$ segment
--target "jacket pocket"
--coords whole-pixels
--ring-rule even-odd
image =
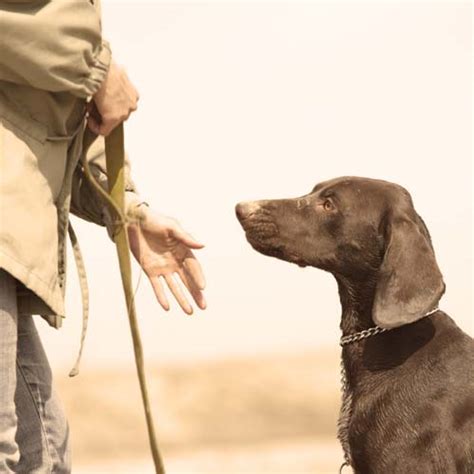
[[[41,144],[45,143],[47,136],[47,126],[30,118],[27,118],[17,113],[10,108],[6,107],[0,102],[0,120],[6,128],[11,129],[15,134],[31,138]]]
[[[2,127],[11,132],[8,142],[2,152],[6,155],[2,163],[2,171],[8,175],[10,171],[13,176],[25,176],[31,176],[31,172],[37,175],[37,180],[42,182],[45,189],[49,191],[51,202],[55,202],[61,190],[65,174],[67,159],[67,152],[71,137],[48,137],[46,128],[39,124],[28,122],[15,123],[8,118],[1,117]],[[18,166],[24,166],[24,174],[17,168]],[[23,184],[28,187],[28,182]],[[0,133],[4,133],[0,127]]]

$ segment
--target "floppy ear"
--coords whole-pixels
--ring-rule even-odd
[[[445,285],[440,271],[436,262],[434,253],[428,235],[422,231],[421,226],[408,217],[392,219],[388,224],[387,231],[388,243],[379,273],[373,309],[373,321],[379,326],[385,328],[392,328],[411,323],[421,318],[436,307],[445,290]]]

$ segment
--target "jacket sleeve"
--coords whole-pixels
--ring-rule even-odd
[[[53,92],[69,92],[81,98],[88,98],[96,93],[107,73],[111,57],[110,49],[108,43],[102,39],[99,10],[88,0],[0,0],[0,80],[26,85]]]
[[[71,199],[71,213],[83,219],[106,227],[109,236],[112,241],[113,230],[110,215],[105,204],[103,203],[103,199],[89,181],[84,172],[83,166],[81,161],[79,161],[74,172],[72,184]],[[90,170],[96,180],[104,190],[108,191],[108,185],[106,169],[105,146],[105,142],[103,137],[99,136],[89,148],[86,158],[88,162]],[[132,209],[138,205],[144,203],[140,196],[135,184],[131,177],[131,168],[129,159],[126,153],[125,158],[124,174],[125,182],[125,214],[130,215]]]

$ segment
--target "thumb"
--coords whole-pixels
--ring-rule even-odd
[[[192,249],[201,249],[205,246],[193,237],[182,229],[177,223],[171,230],[172,235],[179,241],[187,246]]]
[[[97,135],[101,134],[100,133],[100,124],[96,119],[96,118],[90,115],[87,120],[88,127]]]

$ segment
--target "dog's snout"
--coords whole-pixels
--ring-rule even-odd
[[[245,202],[242,202],[236,205],[236,214],[239,219],[240,220],[245,219],[247,218],[258,210],[260,206],[257,202],[253,201],[249,201]]]

